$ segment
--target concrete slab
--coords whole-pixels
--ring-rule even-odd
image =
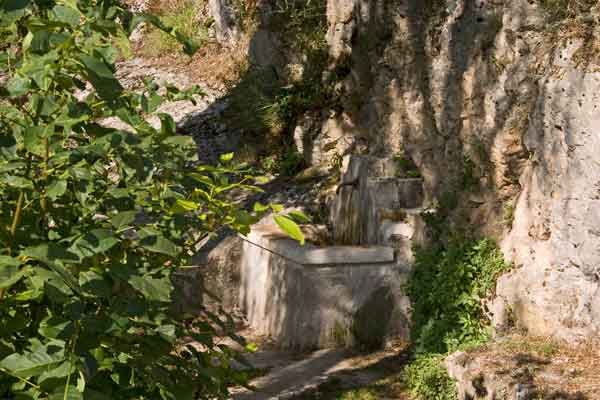
[[[275,225],[257,225],[252,228],[252,232],[246,237],[242,238],[253,245],[262,246],[268,245],[270,250],[276,254],[298,264],[308,266],[357,265],[386,263],[387,264],[395,262],[394,248],[383,246],[335,246],[319,247],[309,244],[302,246],[297,242],[292,240]]]
[[[365,264],[394,263],[394,249],[390,247],[378,246],[366,248],[367,247],[347,246],[333,246],[325,248],[308,250],[302,254],[304,255],[298,259],[303,265],[336,265],[341,264],[346,265]]]
[[[274,233],[273,227],[257,227],[246,239],[244,243],[240,270],[241,276],[240,303],[250,326],[260,334],[270,336],[282,347],[302,350],[342,346],[376,347],[386,343],[388,339],[407,338],[409,333],[409,316],[410,301],[403,293],[403,287],[408,275],[409,267],[395,261],[392,247],[372,247],[338,246],[321,248],[308,244],[303,247],[296,242]]]

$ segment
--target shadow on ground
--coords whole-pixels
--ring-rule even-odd
[[[322,350],[309,354],[295,354],[290,352],[276,351],[267,351],[259,352],[251,356],[249,360],[256,369],[269,369],[267,374],[252,381],[255,391],[241,392],[233,395],[234,400],[260,400],[274,398],[315,399],[334,399],[338,393],[358,388],[370,387],[377,388],[377,384],[387,378],[398,375],[406,364],[409,358],[408,351],[404,349],[386,350],[373,353],[363,353],[346,349],[334,349]]]

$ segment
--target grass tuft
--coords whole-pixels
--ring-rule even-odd
[[[347,391],[341,394],[336,398],[339,400],[375,400],[379,399],[378,393],[374,389],[366,388],[356,389]]]
[[[443,364],[444,356],[434,354],[432,355],[422,355],[417,358],[405,369],[404,378],[410,391],[417,399],[430,400],[456,400],[457,394],[455,382],[448,374],[446,369]]]
[[[173,28],[178,32],[188,38],[196,45],[201,47],[207,44],[209,40],[208,33],[208,27],[205,21],[202,21],[199,11],[202,8],[198,1],[188,0],[174,0],[167,2],[162,2],[154,6],[153,10],[160,18],[163,23],[168,26]],[[155,27],[148,27],[141,49],[141,54],[147,57],[158,57],[179,52],[180,48],[179,42],[172,36],[162,31]]]
[[[597,4],[597,0],[539,0],[540,4],[545,11],[550,22],[558,22],[570,18],[575,18],[581,15],[589,13],[592,7]]]

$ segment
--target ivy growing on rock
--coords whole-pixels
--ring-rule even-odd
[[[159,113],[160,127],[146,122],[163,101],[194,100],[199,90],[181,91],[146,81],[142,92],[126,92],[114,75],[119,50],[128,47],[128,36],[140,22],[150,23],[179,39],[188,54],[195,50],[190,42],[152,16],[131,14],[123,4],[110,0],[0,0],[0,8],[0,212],[0,397],[11,399],[185,399],[226,397],[228,386],[244,382],[244,375],[230,367],[234,352],[214,339],[228,327],[223,317],[204,310],[199,316],[176,315],[172,306],[172,273],[189,266],[198,241],[224,225],[246,234],[251,224],[270,207],[257,205],[252,214],[231,203],[228,193],[237,189],[257,190],[245,169],[231,165],[232,155],[224,155],[216,166],[195,166],[196,146],[190,137],[178,135],[172,117]],[[282,226],[301,239],[296,226],[288,217],[278,216]],[[113,127],[118,119],[125,128]]]

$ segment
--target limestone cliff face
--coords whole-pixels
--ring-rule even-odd
[[[579,31],[575,34],[565,29],[548,29],[543,10],[535,1],[519,0],[476,1],[472,0],[439,1],[407,0],[328,0],[328,42],[331,58],[347,73],[341,82],[343,110],[326,118],[314,140],[312,153],[322,153],[313,159],[330,159],[335,152],[356,152],[355,143],[362,143],[362,152],[386,160],[398,155],[412,159],[423,177],[430,202],[449,192],[456,193],[456,216],[501,240],[505,255],[516,264],[513,272],[501,278],[493,308],[495,321],[499,328],[513,321],[533,334],[561,336],[567,338],[600,334],[600,75],[587,60],[584,51],[593,48],[600,24],[594,12],[577,21]]]
[[[508,259],[514,262],[514,270],[500,279],[491,310],[498,328],[514,324],[536,335],[552,335],[570,339],[600,334],[600,67],[600,23],[598,6],[566,23],[549,24],[546,12],[537,0],[320,0],[327,5],[327,45],[340,99],[334,110],[312,110],[299,120],[294,139],[309,164],[329,164],[347,154],[359,154],[373,161],[370,170],[373,177],[393,175],[394,159],[411,159],[424,181],[425,203],[451,209],[451,226],[470,226],[498,239]],[[263,67],[271,65],[281,75],[286,70],[281,43],[290,40],[288,32],[272,32],[262,20],[279,10],[276,0],[259,0],[260,25],[250,44],[251,61]]]

